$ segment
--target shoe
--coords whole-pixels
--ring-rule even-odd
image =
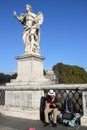
[[[48,126],[50,124],[46,122],[45,122],[43,126]]]
[[[53,123],[53,127],[57,127],[57,124],[55,123]]]

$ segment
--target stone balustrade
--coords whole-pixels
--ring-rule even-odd
[[[65,96],[64,97],[64,99],[67,95],[68,94],[72,96],[73,96],[74,99],[77,100],[76,103],[78,102],[79,105],[77,105],[82,112],[83,112],[83,116],[81,118],[81,125],[86,126],[87,126],[86,122],[87,120],[87,84],[55,84],[51,85],[37,84],[35,85],[22,85],[24,86],[20,85],[17,89],[17,85],[16,87],[11,85],[12,86],[0,86],[0,112],[5,115],[14,116],[24,118],[33,119],[38,120],[39,119],[39,115],[40,101],[41,97],[45,95],[45,94],[49,89],[53,89],[55,90],[57,95],[61,98],[61,95]],[[80,97],[79,95],[80,93]]]

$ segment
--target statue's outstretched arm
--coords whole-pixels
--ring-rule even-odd
[[[19,17],[16,13],[16,11],[14,11],[14,16],[19,20],[17,21],[21,21],[21,17]]]

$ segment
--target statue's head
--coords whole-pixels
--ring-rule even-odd
[[[32,13],[32,7],[28,4],[26,4],[25,7],[27,11],[31,11]]]

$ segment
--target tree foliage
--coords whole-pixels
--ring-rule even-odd
[[[10,82],[11,79],[15,79],[17,77],[17,73],[11,75],[2,73],[0,73],[0,84],[5,84],[6,82]]]
[[[57,64],[53,66],[53,70],[57,78],[58,80],[59,78],[59,83],[76,84],[85,83],[87,83],[87,73],[84,69],[84,68],[77,66],[72,66],[61,63],[57,63]]]
[[[47,71],[43,70],[43,75],[46,76],[46,72]]]

